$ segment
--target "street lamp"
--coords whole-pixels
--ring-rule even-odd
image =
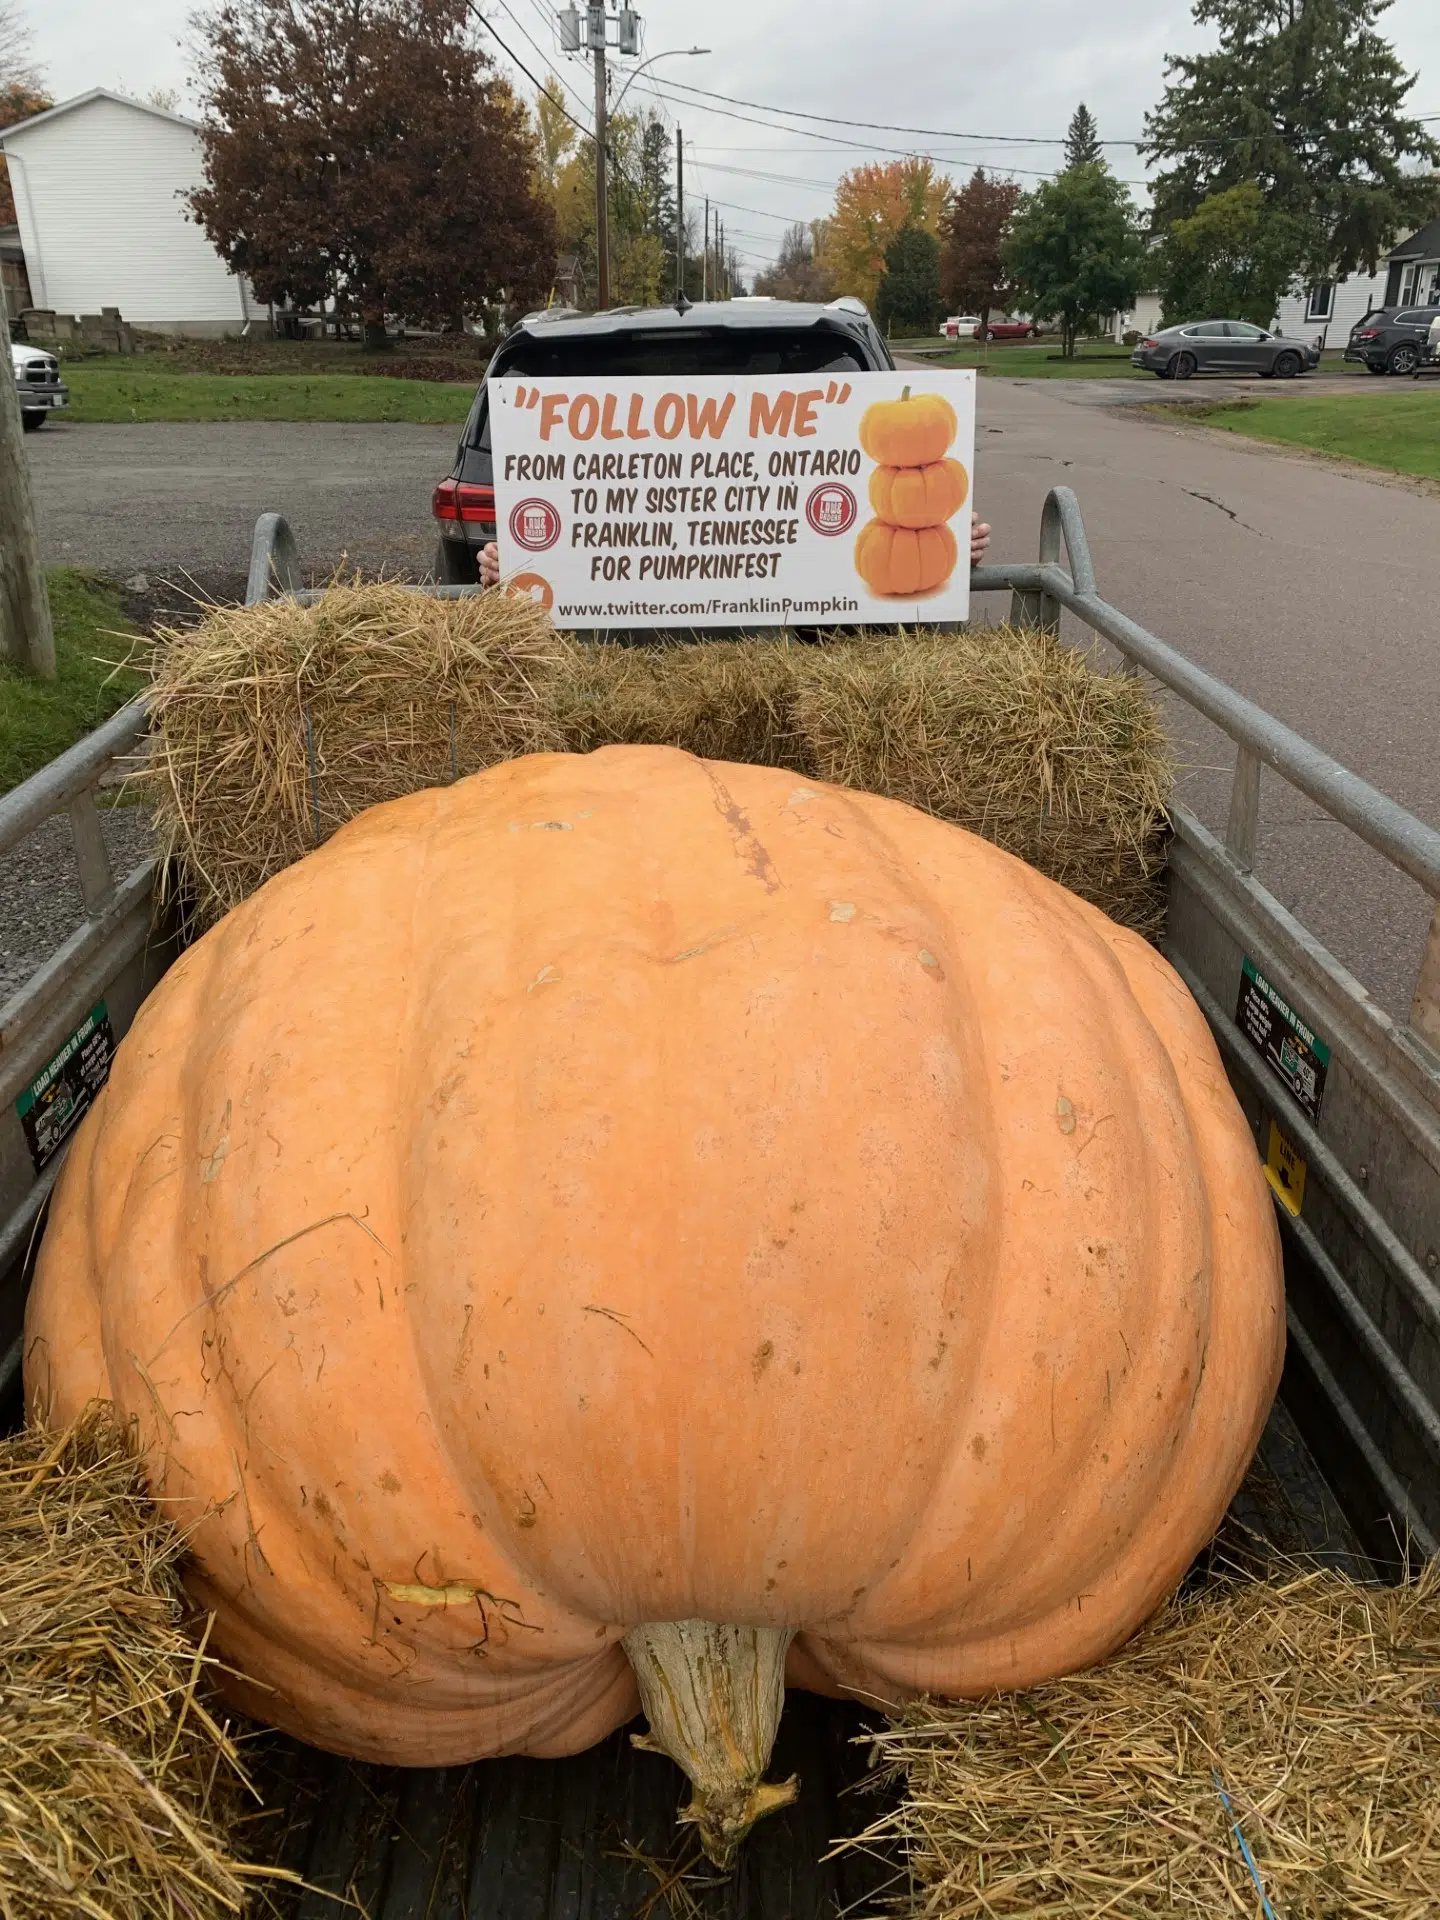
[[[660,60],[669,57],[690,57],[707,55],[713,50],[696,46],[686,49],[673,49],[662,52],[648,58],[632,70],[616,99],[609,109],[611,114],[616,114],[630,86],[640,74]]]

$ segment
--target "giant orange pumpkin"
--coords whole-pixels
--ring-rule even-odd
[[[1277,1238],[1252,1142],[1197,1006],[1155,950],[991,844],[894,802],[656,747],[611,747],[587,757],[535,756],[371,810],[233,912],[172,967],[141,1012],[59,1181],[26,1326],[31,1408],[64,1418],[103,1394],[137,1422],[157,1489],[194,1531],[191,1582],[251,1709],[320,1745],[374,1760],[426,1764],[584,1748],[664,1692],[666,1666],[703,1642],[777,1704],[787,1648],[791,1684],[890,1698],[1023,1686],[1101,1658],[1147,1617],[1215,1527],[1246,1466],[1276,1384],[1283,1335]],[[736,1754],[705,1723],[692,1738],[698,1804]],[[768,1743],[758,1738],[742,1805],[714,1849],[787,1790],[760,1783]]]
[[[862,528],[855,542],[854,558],[856,570],[874,594],[903,597],[929,592],[944,584],[955,568],[958,552],[955,535],[947,524],[913,529],[893,526],[874,518]]]
[[[913,529],[928,528],[947,521],[963,506],[968,490],[968,479],[962,463],[948,458],[925,466],[909,468],[877,467],[869,477],[869,500],[877,519],[892,526]]]
[[[898,400],[877,401],[868,406],[860,420],[859,437],[864,451],[880,465],[899,467],[925,466],[943,459],[958,432],[958,419],[949,402],[940,393],[913,393],[907,385]]]

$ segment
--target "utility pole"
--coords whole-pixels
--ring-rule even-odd
[[[683,144],[681,129],[677,124],[676,133],[676,295],[677,304],[683,304],[685,295],[685,227],[684,204]]]
[[[0,658],[47,680],[57,675],[52,621],[34,514],[28,462],[23,445],[23,430],[13,370],[7,366],[0,373],[4,391],[0,398]],[[0,343],[10,347],[9,319],[3,289],[0,285]]]
[[[710,202],[706,195],[704,205],[704,232],[702,258],[702,302],[709,298],[710,242]]]
[[[591,37],[595,75],[595,145],[596,235],[598,287],[597,305],[601,311],[610,306],[610,282],[608,248],[607,113],[607,90],[605,16],[604,7],[591,5],[590,12],[592,26]],[[598,17],[598,33],[594,25]]]

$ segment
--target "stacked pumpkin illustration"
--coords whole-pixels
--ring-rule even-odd
[[[855,566],[873,594],[905,598],[928,593],[944,585],[956,567],[959,546],[949,522],[966,501],[969,480],[963,464],[947,455],[959,428],[955,411],[941,395],[930,393],[913,394],[907,385],[899,399],[872,403],[862,417],[858,434],[864,450],[877,464],[869,483],[869,500],[875,516],[862,528],[855,543]]]

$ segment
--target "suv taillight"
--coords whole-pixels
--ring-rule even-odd
[[[1158,340],[1153,337],[1145,337],[1140,344],[1143,350],[1158,346]]]
[[[1367,329],[1356,332],[1355,339],[1363,341],[1373,341],[1380,337],[1379,331],[1375,329]]]
[[[436,487],[432,499],[432,514],[438,520],[466,523],[492,523],[495,518],[495,493],[493,487],[461,482],[449,477]]]

